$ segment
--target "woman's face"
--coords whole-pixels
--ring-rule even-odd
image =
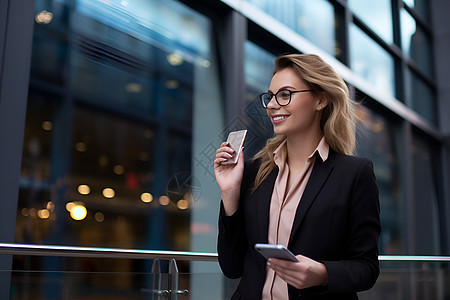
[[[313,131],[320,130],[320,111],[327,105],[315,97],[313,97],[312,92],[301,92],[291,94],[291,100],[289,105],[285,106],[280,106],[275,100],[274,96],[267,106],[267,113],[271,120],[276,134],[288,136],[298,134],[304,134]],[[301,78],[299,78],[292,68],[287,68],[276,72],[271,81],[269,92],[275,94],[281,90],[288,90],[293,91],[308,90],[309,88]]]

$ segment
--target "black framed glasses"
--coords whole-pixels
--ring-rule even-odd
[[[281,89],[283,90],[279,90],[276,94],[274,94],[270,92],[266,92],[259,95],[259,97],[264,108],[267,108],[268,104],[275,95],[275,99],[279,106],[286,106],[290,104],[291,100],[291,95],[295,93],[306,92],[311,91],[313,90],[306,89],[308,90],[303,90],[293,91],[286,89]]]

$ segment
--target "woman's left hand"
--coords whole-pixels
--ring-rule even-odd
[[[293,262],[285,260],[272,258],[267,261],[267,265],[272,269],[285,281],[290,285],[298,289],[302,289],[314,286],[324,285],[322,286],[328,285],[328,274],[325,265],[302,255],[296,255],[296,256],[300,262]]]

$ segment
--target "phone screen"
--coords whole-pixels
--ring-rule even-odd
[[[288,250],[285,246],[281,245],[265,244],[255,244],[255,249],[262,255],[267,259],[271,258],[275,258],[287,260],[295,262],[299,261],[292,252]]]
[[[246,138],[247,130],[239,130],[241,131],[236,131],[230,132],[226,141],[230,144],[231,148],[235,150],[233,157],[224,162],[221,163],[224,164],[233,164],[237,162],[238,158],[244,142],[245,138]]]

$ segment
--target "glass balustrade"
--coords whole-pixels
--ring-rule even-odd
[[[12,255],[14,264],[12,270],[0,270],[0,279],[10,281],[9,299],[13,300],[17,299],[24,300],[29,299],[38,300],[59,299],[63,300],[82,299],[110,300],[121,299],[177,299],[214,300],[229,299],[237,285],[238,281],[225,278],[221,272],[204,272],[200,267],[193,271],[189,266],[193,261],[217,266],[217,253],[203,253],[168,251],[150,251],[141,250],[28,245],[0,244],[0,255]],[[359,293],[360,300],[381,299],[411,299],[415,300],[442,299],[450,299],[450,256],[380,256],[381,275],[372,290]],[[119,266],[126,260],[131,260],[137,267],[132,270],[113,271],[112,265]],[[8,299],[5,295],[0,294],[1,299]],[[204,266],[203,270],[212,269]],[[129,262],[123,265],[128,266]],[[143,271],[133,271],[138,269]]]

